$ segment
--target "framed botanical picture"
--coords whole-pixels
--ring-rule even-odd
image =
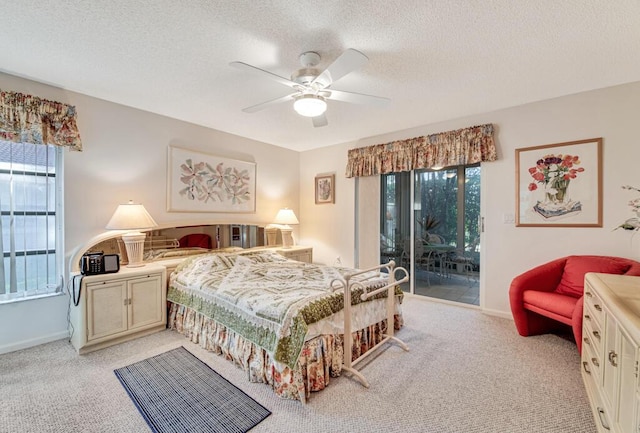
[[[172,146],[168,146],[167,200],[167,210],[175,212],[219,212],[250,213],[255,212],[256,194],[256,163],[236,160]]]
[[[516,149],[516,227],[602,227],[602,138],[591,139]]]
[[[315,203],[320,204],[335,203],[335,173],[330,175],[319,175],[315,177]]]

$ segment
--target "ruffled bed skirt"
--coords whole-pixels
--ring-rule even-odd
[[[343,361],[343,335],[320,335],[305,342],[295,369],[274,361],[265,350],[211,319],[187,307],[169,302],[168,328],[174,329],[205,349],[223,356],[247,372],[249,381],[269,384],[280,398],[299,400],[305,403],[311,392],[320,391],[328,385],[331,377],[338,377],[341,373]],[[386,320],[352,333],[353,343],[352,359],[356,359],[381,341],[386,330]],[[402,316],[396,314],[393,326],[398,330],[402,325]]]

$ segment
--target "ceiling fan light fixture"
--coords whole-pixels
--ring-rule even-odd
[[[319,116],[325,112],[327,107],[326,102],[323,97],[317,95],[311,94],[307,94],[301,96],[296,99],[293,106],[295,111],[299,114],[306,117],[315,117]]]

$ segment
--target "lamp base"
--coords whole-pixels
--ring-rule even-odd
[[[272,246],[276,245],[276,242],[278,229],[274,227],[266,227],[265,230],[266,237],[267,241],[266,242],[267,246]]]
[[[146,265],[143,261],[144,243],[146,237],[146,233],[136,232],[130,232],[122,235],[122,239],[125,245],[129,262],[126,267],[142,267]]]
[[[293,244],[292,229],[293,228],[283,228],[281,227],[280,229],[282,237],[283,247],[285,249],[291,248]]]

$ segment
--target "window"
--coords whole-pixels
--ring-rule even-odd
[[[0,141],[0,227],[2,234],[0,238],[0,247],[3,253],[3,259],[0,263],[0,302],[31,298],[62,291],[63,250],[62,245],[62,192],[60,173],[62,165],[62,148],[58,146]]]

